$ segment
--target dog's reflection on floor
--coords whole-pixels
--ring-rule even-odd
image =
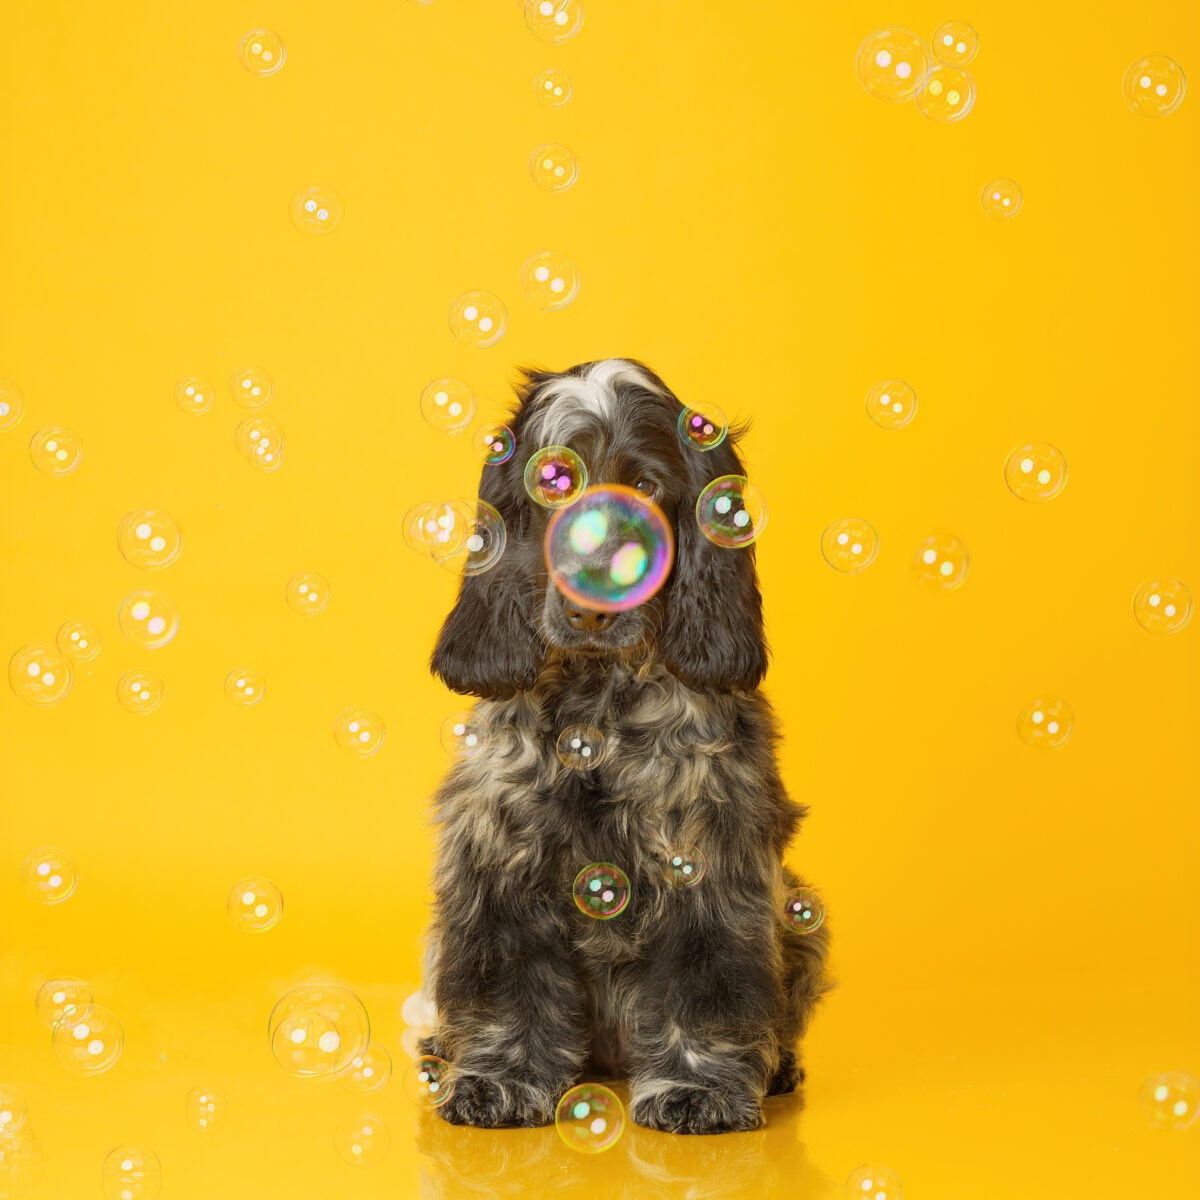
[[[422,1113],[416,1127],[417,1148],[427,1161],[420,1168],[420,1200],[538,1200],[595,1195],[614,1200],[756,1200],[786,1194],[790,1200],[825,1200],[838,1194],[833,1181],[810,1162],[795,1128],[803,1103],[792,1095],[766,1101],[767,1126],[756,1131],[708,1136],[671,1134],[648,1130],[627,1121],[618,1143],[602,1153],[588,1156],[566,1148],[553,1127],[490,1130],[450,1125],[432,1112]],[[619,1091],[623,1104],[629,1101],[623,1088]]]

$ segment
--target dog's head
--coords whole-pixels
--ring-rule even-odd
[[[511,424],[517,448],[507,463],[484,466],[478,495],[497,509],[507,525],[507,547],[496,566],[484,574],[463,578],[457,603],[444,624],[432,657],[432,670],[454,691],[501,699],[531,687],[548,656],[658,658],[690,688],[711,692],[755,688],[767,668],[753,547],[732,550],[711,544],[698,527],[695,510],[700,491],[716,477],[745,474],[731,435],[717,448],[702,452],[684,442],[676,429],[682,404],[657,375],[635,360],[606,358],[559,373],[525,370]],[[658,594],[639,607],[613,614],[596,614],[564,600],[549,578],[543,557],[543,539],[551,512],[528,497],[523,472],[530,454],[548,445],[569,445],[586,463],[590,484],[619,483],[636,489],[660,505],[674,528],[676,547],[672,572]]]

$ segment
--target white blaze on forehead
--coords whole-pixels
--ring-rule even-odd
[[[567,374],[555,377],[542,385],[538,391],[537,412],[533,425],[537,442],[542,445],[569,445],[569,438],[582,427],[594,420],[610,423],[621,410],[622,389],[637,388],[661,395],[663,390],[644,370],[627,360],[612,357],[590,365],[582,375]]]

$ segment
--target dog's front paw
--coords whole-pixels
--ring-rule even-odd
[[[768,1085],[766,1095],[773,1096],[794,1092],[803,1083],[805,1076],[804,1070],[797,1060],[796,1054],[788,1049],[781,1052],[779,1064]]]
[[[456,1074],[452,1093],[448,1099],[436,1109],[437,1113],[452,1124],[492,1128],[508,1126],[540,1126],[552,1123],[559,1091],[538,1086],[511,1078]]]
[[[667,1132],[691,1134],[709,1134],[753,1130],[765,1124],[760,1102],[754,1097],[688,1084],[678,1084],[639,1098],[635,1087],[630,1112],[632,1120],[642,1126]]]

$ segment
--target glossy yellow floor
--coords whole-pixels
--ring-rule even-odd
[[[1131,598],[1145,580],[1177,577],[1200,591],[1199,406],[1194,401],[1200,101],[1153,120],[1129,112],[1120,85],[1135,59],[1161,53],[1200,74],[1200,11],[1184,0],[1078,5],[982,0],[965,11],[850,3],[587,0],[583,31],[559,47],[533,37],[515,0],[78,5],[61,1],[9,7],[0,44],[4,185],[0,190],[0,375],[23,391],[25,420],[0,434],[0,657],[89,620],[105,641],[62,702],[39,709],[0,689],[0,1083],[24,1095],[42,1154],[37,1197],[99,1198],[104,1155],[122,1143],[150,1146],[163,1161],[163,1200],[431,1196],[837,1196],[858,1163],[890,1165],[912,1200],[1193,1197],[1200,1189],[1200,1129],[1151,1130],[1137,1098],[1148,1075],[1200,1069],[1200,907],[1196,903],[1198,626],[1155,638],[1134,621]],[[422,422],[417,398],[431,378],[459,375],[478,393],[480,422],[504,413],[515,364],[561,367],[614,353],[645,358],[684,398],[753,421],[744,452],[773,512],[759,549],[786,784],[812,811],[790,857],[827,899],[839,982],[809,1036],[807,1104],[775,1099],[760,1133],[685,1140],[633,1128],[604,1156],[577,1158],[549,1131],[456,1130],[410,1107],[395,1079],[375,1097],[289,1077],[270,1057],[266,1018],[283,989],[316,972],[342,977],[369,1005],[375,1038],[402,1066],[400,1002],[416,986],[434,843],[425,803],[446,765],[437,729],[458,703],[427,676],[426,660],[456,581],[400,544],[400,516],[417,500],[473,494],[480,469],[469,445]],[[961,16],[980,31],[975,109],[951,126],[866,95],[853,71],[859,41],[891,20],[922,34]],[[125,1025],[125,1053],[108,1072],[82,1079],[59,1066],[33,1004],[41,980],[80,976]],[[229,375],[251,363],[271,373],[288,452],[278,472],[255,472],[236,451]],[[173,512],[185,532],[178,563],[143,572],[116,551],[121,518],[144,506]],[[1005,487],[1003,465],[1012,448],[1037,439],[1059,446],[1071,470],[1061,496],[1026,504]],[[521,264],[550,247],[577,263],[582,288],[563,311],[543,313],[521,295]],[[147,587],[179,606],[180,633],[162,649],[139,649],[117,627],[121,600]],[[506,336],[482,351],[454,340],[446,312],[470,288],[496,291],[509,307]],[[915,548],[939,530],[966,543],[972,571],[959,591],[930,594],[912,578]],[[79,866],[79,891],[59,906],[37,904],[22,889],[21,863],[41,846],[63,847]],[[853,577],[830,569],[818,548],[826,524],[856,515],[879,531],[878,560]],[[224,909],[231,885],[254,874],[280,886],[284,919],[261,936],[234,930]],[[380,1164],[355,1170],[335,1153],[334,1132],[363,1109],[387,1122],[392,1148]],[[1068,744],[1042,752],[1017,736],[1018,715],[1038,696],[1062,696],[1075,714]],[[305,237],[288,218],[290,200],[311,185],[337,189],[345,212],[329,237]],[[380,713],[388,739],[374,758],[353,759],[334,744],[334,720],[352,705]],[[30,463],[30,438],[50,425],[74,431],[84,456],[71,474],[48,476]],[[866,416],[868,388],[902,377],[920,398],[911,424],[885,431]],[[529,178],[533,149],[565,143],[580,161],[576,186],[552,195]],[[238,64],[239,38],[265,25],[288,45],[283,70],[260,79]],[[206,1136],[187,1127],[184,1097],[202,1083],[228,1094],[226,1127]],[[158,711],[135,717],[116,703],[118,678],[152,671],[166,688]],[[304,571],[330,580],[329,610],[301,618],[284,602],[287,580]],[[1025,204],[1010,222],[984,216],[979,192],[997,176],[1018,181]],[[574,97],[558,111],[538,104],[533,77],[553,66],[573,78]],[[227,674],[245,667],[266,680],[263,703],[240,709],[222,694]],[[211,412],[181,413],[173,389],[192,374],[216,383]]]

